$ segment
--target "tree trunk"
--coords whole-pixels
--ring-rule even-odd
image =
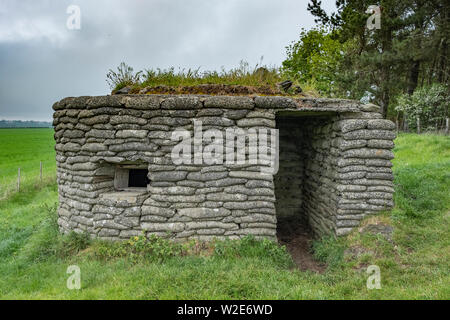
[[[386,91],[384,91],[382,95],[381,104],[380,106],[382,110],[382,114],[383,118],[387,119],[387,114],[389,103],[389,94],[387,89]]]
[[[446,68],[447,50],[447,43],[445,38],[443,38],[441,42],[441,52],[439,61],[438,66],[439,66],[438,71],[438,76],[437,76],[439,84],[440,83],[445,83],[445,72]]]
[[[417,86],[419,77],[420,67],[420,61],[413,61],[411,65],[411,68],[409,72],[408,87],[407,91],[409,95],[413,94],[413,93]]]

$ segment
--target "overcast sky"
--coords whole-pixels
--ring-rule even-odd
[[[244,60],[255,66],[263,55],[263,64],[279,66],[285,57],[285,47],[298,38],[301,29],[314,27],[314,19],[306,9],[308,0],[131,0],[124,1],[110,0],[85,0],[0,0],[0,119],[41,120],[52,120],[52,103],[67,96],[94,95],[110,94],[110,90],[105,80],[108,69],[117,67],[124,60],[136,70],[151,68],[199,68],[203,70],[219,70],[222,66],[227,69],[238,66],[240,61]],[[81,12],[81,29],[73,30],[67,29],[67,20],[71,15],[66,12],[69,5],[77,5]],[[323,0],[325,8],[330,12],[334,7],[334,0]]]

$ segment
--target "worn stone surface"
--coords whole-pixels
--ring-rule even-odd
[[[59,196],[59,225],[62,232],[85,231],[94,237],[116,240],[142,234],[154,234],[179,240],[190,238],[209,240],[215,238],[239,238],[248,234],[275,239],[277,218],[296,216],[307,222],[316,234],[344,235],[356,227],[364,216],[391,208],[393,204],[392,152],[395,126],[392,122],[382,119],[377,106],[348,100],[255,96],[159,95],[129,95],[124,92],[120,95],[93,97],[66,98],[53,104],[56,147],[57,177]],[[268,156],[260,155],[258,161],[250,163],[247,152],[256,144],[247,140],[244,150],[235,150],[234,146],[223,145],[223,158],[212,163],[189,161],[177,164],[172,161],[171,152],[180,140],[173,140],[172,133],[176,130],[184,130],[193,138],[191,153],[197,149],[207,150],[205,142],[199,146],[194,135],[194,121],[202,121],[203,133],[212,128],[218,133],[227,131],[279,129],[279,168],[276,174],[262,174],[261,169],[267,167]],[[146,188],[118,190],[119,178],[133,169],[148,169],[148,184]],[[240,151],[245,157],[245,163],[226,163],[226,156]]]

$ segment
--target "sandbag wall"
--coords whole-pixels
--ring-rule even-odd
[[[229,150],[224,147],[224,161],[218,164],[194,163],[173,164],[172,150],[179,142],[172,139],[174,130],[186,130],[195,139],[195,124],[201,123],[202,132],[212,129],[225,133],[226,129],[269,130],[276,128],[276,113],[289,112],[300,115],[312,112],[319,117],[326,114],[326,120],[305,121],[300,139],[303,152],[296,158],[302,164],[295,178],[309,188],[299,188],[298,203],[316,233],[330,233],[340,235],[348,233],[366,215],[392,207],[392,178],[391,163],[394,134],[392,122],[381,119],[378,107],[348,100],[296,99],[287,97],[174,95],[114,95],[110,96],[66,98],[54,104],[54,118],[59,199],[59,225],[62,232],[87,232],[92,236],[112,240],[125,239],[135,235],[153,234],[177,240],[193,238],[208,240],[215,238],[238,238],[248,234],[275,239],[278,202],[286,201],[281,197],[277,200],[273,175],[261,174],[262,163],[228,164],[225,155]],[[148,168],[149,183],[145,191],[127,192],[116,190],[115,179],[118,166],[125,167]],[[203,149],[209,141],[203,141]]]

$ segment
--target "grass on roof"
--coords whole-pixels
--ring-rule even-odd
[[[111,88],[113,93],[123,88],[131,86],[131,93],[139,93],[142,89],[147,88],[149,93],[154,93],[150,88],[157,88],[161,91],[166,91],[170,93],[169,87],[177,93],[183,93],[183,88],[210,85],[242,86],[256,89],[257,92],[260,87],[266,91],[270,91],[276,94],[294,94],[294,86],[300,86],[307,95],[319,96],[317,92],[311,85],[297,83],[295,80],[289,92],[281,92],[277,84],[289,78],[281,73],[279,68],[258,64],[252,67],[246,61],[241,61],[238,67],[227,70],[223,68],[219,71],[201,71],[200,68],[196,69],[182,69],[176,70],[172,67],[167,69],[148,69],[134,73],[134,69],[122,62],[117,69],[117,71],[109,70],[107,77],[107,81]]]

